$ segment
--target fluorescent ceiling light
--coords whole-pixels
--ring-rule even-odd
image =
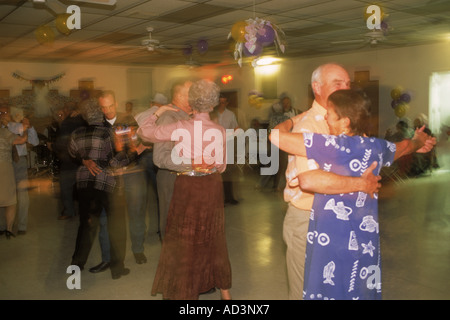
[[[281,61],[281,59],[280,58],[270,57],[271,56],[263,57],[265,56],[258,58],[256,61],[256,66],[264,66],[273,64]]]

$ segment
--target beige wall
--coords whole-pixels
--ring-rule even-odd
[[[413,94],[409,112],[406,116],[412,119],[420,112],[428,114],[429,100],[429,78],[433,72],[450,71],[450,42],[397,49],[374,49],[370,51],[332,56],[293,60],[282,64],[277,76],[278,93],[287,92],[291,95],[294,105],[303,110],[307,109],[307,90],[312,71],[320,64],[333,61],[344,65],[353,77],[354,70],[370,70],[372,79],[380,81],[380,133],[384,133],[387,127],[395,123],[397,119],[390,105],[391,101],[390,92],[395,86],[401,86]],[[0,62],[0,89],[10,89],[11,96],[19,95],[23,89],[31,88],[30,84],[12,77],[12,72],[18,72],[22,75],[32,78],[49,78],[64,72],[66,76],[49,86],[53,89],[58,89],[61,94],[68,95],[71,89],[78,89],[78,80],[93,80],[97,89],[111,89],[115,91],[120,108],[124,107],[125,102],[130,99],[127,92],[127,70],[136,66],[121,66],[78,64]],[[261,120],[267,120],[268,110],[273,100],[266,101],[260,109],[248,104],[248,93],[254,89],[260,89],[260,83],[251,66],[245,64],[241,69],[237,64],[224,68],[200,68],[174,67],[170,68],[158,67],[152,67],[144,68],[152,71],[152,92],[162,92],[169,96],[171,83],[177,78],[183,77],[200,78],[208,78],[220,84],[220,77],[225,74],[233,74],[233,81],[229,84],[220,86],[225,90],[237,90],[239,95],[239,106],[246,116],[248,122],[255,117]]]
[[[406,116],[413,120],[418,113],[424,113],[428,116],[429,100],[429,83],[431,74],[435,72],[450,71],[450,42],[428,45],[397,49],[373,50],[365,52],[307,59],[301,59],[283,66],[279,79],[279,90],[292,92],[297,106],[302,107],[307,104],[307,88],[312,72],[318,65],[328,62],[335,62],[345,65],[353,80],[354,71],[370,70],[372,80],[379,80],[380,90],[380,134],[384,133],[386,129],[397,121],[396,117],[391,106],[392,99],[390,93],[397,85],[412,92],[412,99],[410,103],[410,109]]]

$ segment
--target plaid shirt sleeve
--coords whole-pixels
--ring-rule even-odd
[[[115,154],[114,147],[114,142],[111,130],[100,125],[98,126],[92,126],[78,129],[72,134],[68,148],[72,157],[79,159],[92,159],[103,171],[94,176],[89,171],[86,167],[82,165],[78,168],[77,175],[77,188],[87,188],[90,184],[96,189],[109,192],[113,192],[116,182],[114,174],[114,169],[128,165],[135,157],[135,153],[123,151]]]

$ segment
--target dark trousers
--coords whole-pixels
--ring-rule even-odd
[[[116,193],[110,193],[90,188],[78,189],[79,197],[79,207],[80,223],[77,236],[75,251],[72,258],[72,263],[80,266],[84,266],[88,258],[91,249],[96,237],[97,231],[99,227],[99,216],[104,208],[107,216],[109,239],[110,239],[111,263],[110,267],[112,273],[119,273],[124,267],[124,263],[126,247],[126,225],[125,210],[123,200],[123,196],[121,197]]]
[[[130,169],[132,170],[126,170],[123,175],[124,189],[129,220],[129,227],[131,242],[132,253],[144,253],[144,244],[146,229],[146,218],[149,194],[150,190],[156,190],[156,171],[153,162],[153,152],[146,151],[140,155],[139,159],[135,166]],[[158,198],[156,195],[156,206],[157,210],[155,216],[159,222],[158,202]]]
[[[228,164],[226,170],[222,173],[223,185],[224,195],[224,199],[225,203],[227,202],[234,201],[236,200],[233,188],[233,184],[237,181],[237,166],[233,164]]]
[[[60,187],[60,195],[63,207],[62,215],[70,216],[71,217],[75,216],[76,210],[74,195],[74,191],[76,183],[76,169],[72,170],[61,170],[59,179]]]
[[[167,218],[173,193],[175,181],[177,176],[176,174],[170,172],[169,170],[159,169],[156,176],[157,186],[157,190],[159,202],[160,226],[161,237],[163,238],[165,234],[166,228]]]

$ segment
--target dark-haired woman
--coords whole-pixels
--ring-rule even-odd
[[[362,192],[343,194],[326,186],[326,180],[313,180],[314,169],[310,175],[302,175],[299,183],[302,189],[315,193],[313,206],[311,211],[307,242],[303,295],[304,299],[381,299],[381,271],[377,193],[372,196]],[[326,120],[330,129],[330,135],[307,133],[289,133],[289,120],[277,126],[271,135],[271,142],[291,154],[306,156],[312,168],[327,171],[332,174],[359,177],[376,161],[377,166],[373,173],[378,173],[382,166],[389,166],[396,159],[406,154],[416,151],[422,151],[434,144],[435,140],[423,132],[423,128],[416,131],[413,138],[396,143],[364,135],[369,116],[366,99],[357,92],[350,90],[338,90],[328,97]]]

